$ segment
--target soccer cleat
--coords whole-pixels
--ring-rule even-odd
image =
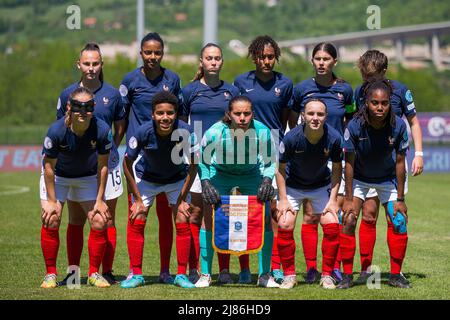
[[[281,289],[291,289],[295,286],[297,285],[296,275],[289,275],[285,277],[284,278],[284,279],[280,286]]]
[[[159,283],[170,284],[174,284],[174,280],[168,271],[160,273],[159,278]]]
[[[316,269],[312,268],[310,268],[307,273],[306,277],[305,278],[305,282],[308,284],[312,284],[316,283],[319,279],[320,278],[320,274]]]
[[[343,276],[343,280],[335,287],[338,289],[348,289],[352,287],[353,287],[353,275],[345,274]]]
[[[196,286],[191,282],[189,280],[187,276],[183,274],[177,274],[174,280],[174,285],[178,286],[182,288],[196,288]]]
[[[222,269],[224,270],[220,271],[218,278],[218,284],[233,284],[233,279],[231,278],[231,274],[230,274],[228,269]]]
[[[272,276],[273,276],[275,281],[280,284],[282,283],[284,279],[284,275],[282,270],[280,269],[274,269],[272,272]]]
[[[362,285],[366,284],[370,276],[372,276],[372,273],[366,271],[362,271],[359,276],[355,281],[354,284],[357,285]]]
[[[208,287],[210,286],[212,281],[211,276],[210,274],[201,274],[200,278],[199,279],[195,284],[196,287],[199,288]]]
[[[390,274],[388,285],[394,287],[405,289],[407,289],[411,288],[411,286],[409,282],[404,276],[401,272],[400,274]]]
[[[198,269],[191,269],[189,273],[189,281],[194,284],[198,281],[200,277],[200,273],[199,273]]]
[[[132,275],[131,277],[121,282],[121,287],[126,289],[139,287],[145,285],[145,280],[143,276],[141,275]]]
[[[103,288],[110,287],[110,285],[108,281],[101,275],[97,272],[93,273],[88,277],[88,284],[99,288]]]
[[[114,284],[118,283],[118,282],[115,277],[113,273],[111,272],[113,271],[109,271],[105,273],[102,273],[103,278],[105,278],[108,282],[110,285],[114,285]]]
[[[334,268],[336,269],[333,269],[331,276],[332,276],[336,283],[340,283],[342,281],[343,277],[341,272],[339,268]]]
[[[257,285],[262,287],[271,288],[279,288],[280,286],[274,279],[271,275],[270,272],[268,272],[258,277],[258,280]]]
[[[133,276],[133,271],[130,269],[129,273],[126,279],[126,280],[130,280]]]
[[[335,281],[333,277],[331,276],[322,276],[320,280],[320,286],[321,286],[325,289],[336,289]]]
[[[56,274],[52,273],[50,274],[46,274],[42,283],[39,287],[47,289],[51,288],[55,288],[57,287],[57,283],[56,278],[57,280]]]
[[[249,269],[243,269],[239,274],[239,278],[238,283],[241,284],[250,284],[252,283],[252,279],[251,274]]]

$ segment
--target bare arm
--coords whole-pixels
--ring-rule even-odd
[[[414,143],[414,148],[416,152],[421,152],[423,151],[422,142],[422,132],[421,130],[419,121],[417,116],[415,115],[414,115],[407,118],[411,129],[411,132]],[[411,167],[412,175],[415,176],[420,175],[423,171],[423,156],[415,156],[412,163],[412,169]]]
[[[290,129],[296,128],[298,120],[299,117],[299,113],[296,112],[292,110],[291,109],[288,122]]]
[[[117,121],[114,122],[114,142],[117,147],[119,146],[125,134],[126,130],[126,120],[124,119]]]

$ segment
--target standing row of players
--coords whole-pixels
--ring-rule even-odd
[[[392,150],[404,156],[404,129],[394,116],[406,116],[411,127],[416,153],[412,167],[413,175],[420,174],[423,168],[421,134],[411,93],[402,83],[384,79],[388,64],[386,55],[376,50],[367,51],[357,62],[365,83],[353,92],[351,86],[332,72],[337,60],[337,51],[331,43],[321,43],[314,48],[311,61],[316,75],[295,86],[286,76],[273,70],[281,54],[278,44],[268,36],[257,37],[249,46],[249,55],[255,64],[255,69],[237,77],[232,86],[219,78],[223,60],[221,47],[210,43],[201,50],[199,69],[193,81],[181,90],[179,76],[161,66],[165,45],[157,33],[149,33],[141,42],[141,55],[144,65],[126,75],[118,91],[103,81],[103,64],[99,47],[90,43],[82,50],[77,64],[82,74],[82,79],[63,91],[58,102],[58,121],[51,126],[44,142],[43,174],[41,180],[42,229],[41,243],[47,270],[42,287],[56,287],[56,261],[59,245],[59,229],[63,204],[67,202],[69,217],[67,232],[68,262],[70,266],[79,266],[83,245],[83,227],[87,218],[91,226],[88,243],[89,259],[89,284],[104,288],[115,282],[112,270],[116,242],[115,209],[117,199],[123,191],[117,149],[126,131],[127,150],[123,169],[128,182],[129,217],[127,227],[127,242],[130,259],[130,274],[120,286],[130,288],[144,285],[142,263],[146,217],[155,198],[158,218],[161,265],[159,281],[186,287],[208,287],[211,283],[211,267],[214,254],[211,237],[212,215],[211,205],[217,194],[208,169],[201,168],[198,176],[195,166],[175,165],[170,157],[174,142],[167,138],[176,127],[191,130],[184,122],[201,123],[203,136],[218,122],[229,128],[239,125],[277,129],[285,150],[274,182],[275,173],[261,176],[260,199],[267,200],[271,183],[279,188],[279,204],[273,199],[266,213],[266,228],[264,246],[258,255],[259,269],[258,284],[264,287],[292,288],[296,284],[293,229],[299,208],[303,204],[302,242],[307,268],[306,283],[315,283],[320,275],[317,265],[318,223],[322,224],[324,232],[321,286],[347,288],[353,285],[352,277],[355,248],[355,227],[361,206],[363,215],[359,233],[361,260],[361,282],[368,278],[376,236],[376,221],[380,199],[389,214],[388,244],[391,256],[391,284],[400,287],[410,287],[400,271],[406,249],[407,233],[396,231],[390,222],[400,215],[392,214],[398,210],[406,216],[406,207],[401,206],[404,192],[396,165],[401,166],[401,155],[393,163]],[[341,158],[329,143],[337,137],[342,140],[349,168],[345,170],[347,179],[358,181],[375,188],[349,183],[336,190],[342,170]],[[219,283],[232,283],[229,267],[229,255],[219,254]],[[173,239],[173,221],[175,221],[178,270],[175,280],[168,272]],[[252,283],[248,255],[239,256],[240,269],[239,283]],[[389,191],[380,191],[378,184],[390,183],[393,178],[398,180]],[[343,205],[344,213],[341,226],[337,222],[339,210]],[[64,285],[70,277],[69,273],[59,284]],[[359,111],[352,127],[348,123]],[[284,137],[288,124],[293,130]],[[304,121],[297,126],[300,113]],[[242,95],[249,99],[232,100]],[[329,169],[322,165],[330,161]],[[221,121],[226,112],[228,118]],[[341,275],[341,259],[344,269]]]

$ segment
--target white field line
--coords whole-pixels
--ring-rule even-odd
[[[25,193],[30,191],[30,189],[29,187],[19,186],[2,186],[1,189],[8,189],[4,191],[0,191],[0,196],[12,195],[17,194]]]

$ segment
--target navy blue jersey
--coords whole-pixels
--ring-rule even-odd
[[[238,88],[241,95],[245,95],[252,101],[255,119],[261,122],[271,129],[278,129],[280,140],[283,138],[285,130],[282,123],[282,116],[284,109],[289,108],[293,90],[293,84],[291,80],[282,74],[274,71],[274,76],[271,80],[264,82],[258,79],[255,74],[255,71],[251,71],[238,76],[234,81],[234,85]]]
[[[202,126],[201,136],[215,123],[223,118],[225,113],[228,109],[229,101],[234,97],[238,95],[238,89],[224,81],[221,81],[221,85],[215,88],[212,88],[198,80],[196,80],[182,89],[182,106],[180,110],[180,115],[189,117],[191,126],[196,127],[195,122],[200,122]]]
[[[411,91],[404,84],[394,80],[389,80],[393,88],[392,94],[390,98],[390,104],[394,111],[397,116],[401,117],[404,115],[408,117],[415,115],[416,111]],[[365,98],[360,85],[355,90],[354,94],[354,98],[356,105],[357,109],[359,109],[363,106],[365,102]]]
[[[108,83],[102,82],[102,86],[94,92],[94,99],[96,104],[94,110],[94,115],[108,124],[112,128],[114,122],[119,121],[124,119],[126,115],[125,110],[119,91]],[[80,82],[76,82],[71,85],[62,91],[58,100],[57,111],[57,119],[63,118],[67,110],[67,103],[70,97],[70,94],[76,89],[80,87]],[[117,146],[113,143],[108,165],[109,168],[115,168],[119,163],[119,155],[117,150]]]
[[[338,80],[336,83],[329,87],[323,87],[316,82],[314,78],[310,78],[294,86],[292,107],[294,111],[298,113],[304,110],[305,103],[312,98],[317,98],[323,100],[327,107],[327,123],[335,129],[342,135],[344,131],[344,119],[346,114],[352,114],[355,110],[353,102],[353,92],[351,86],[346,82],[342,80]]]
[[[161,91],[169,91],[179,98],[181,90],[180,85],[180,79],[176,73],[162,67],[162,74],[154,80],[149,80],[141,70],[141,68],[137,68],[125,76],[119,88],[128,116],[128,126],[126,134],[127,143],[139,126],[152,120],[152,99],[155,94]]]
[[[396,124],[394,129],[389,124],[378,130],[370,126],[364,124],[360,118],[352,119],[349,123],[344,134],[344,152],[355,152],[354,178],[361,181],[369,183],[379,183],[389,181],[396,178],[396,153],[405,154],[409,145],[406,125],[402,119],[396,116]]]
[[[98,154],[108,154],[113,144],[112,139],[112,133],[110,127],[103,121],[93,116],[88,128],[81,138],[76,135],[64,124],[64,118],[59,119],[52,124],[49,129],[43,145],[43,153],[47,158],[57,159],[55,170],[55,174],[60,177],[75,178],[97,175],[97,162]]]
[[[135,162],[141,152],[142,158],[138,161],[135,167],[136,174],[138,178],[154,183],[165,184],[173,183],[183,179],[187,176],[187,169],[186,160],[176,163],[172,157],[176,157],[178,160],[190,156],[195,150],[195,140],[192,133],[191,127],[186,123],[180,120],[176,120],[174,124],[174,132],[183,134],[176,137],[174,134],[167,137],[162,137],[157,134],[156,129],[156,125],[152,119],[136,129],[135,136],[130,137],[126,151],[126,156]],[[189,154],[184,152],[187,147]],[[172,142],[172,136],[175,138]]]
[[[340,134],[329,125],[325,124],[323,137],[315,144],[310,143],[304,134],[304,125],[300,125],[289,131],[284,138],[280,147],[280,163],[287,163],[286,170],[286,185],[292,188],[301,189],[315,189],[331,184],[331,172],[327,165],[328,161],[337,162],[341,162],[343,157],[342,150],[342,138]]]

